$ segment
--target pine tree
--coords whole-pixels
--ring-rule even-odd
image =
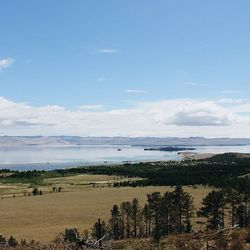
[[[212,191],[204,198],[202,202],[203,206],[198,213],[198,215],[204,217],[208,218],[208,223],[207,227],[211,229],[218,229],[222,227],[223,225],[224,211],[224,207],[225,203],[224,196],[222,191]]]
[[[131,219],[132,207],[131,203],[127,201],[128,202],[123,202],[121,205],[121,211],[123,218],[124,216],[125,224],[124,222],[125,226],[126,236],[128,238],[130,238],[130,234],[131,228],[130,223]]]
[[[154,239],[158,241],[159,241],[160,237],[159,217],[160,204],[161,196],[159,192],[153,192],[152,194],[148,194],[147,197],[149,207],[152,211],[154,219],[155,219],[154,224],[155,224],[154,233]]]
[[[147,203],[144,206],[143,211],[143,215],[145,223],[145,236],[146,238],[151,236],[151,231],[152,215],[152,211]]]
[[[134,198],[136,199],[133,199],[131,206],[131,216],[133,223],[134,238],[138,237],[137,236],[137,230],[138,220],[140,209],[138,199]]]
[[[191,219],[193,217],[194,211],[193,197],[192,197],[187,193],[185,193],[185,196],[183,198],[183,203],[182,212],[183,212],[185,217],[184,221],[185,225],[185,230],[187,233],[191,232],[192,228]]]
[[[235,226],[236,218],[236,212],[238,207],[241,202],[241,197],[237,191],[232,189],[227,189],[226,192],[226,204],[227,202],[230,206],[231,218],[231,223],[232,227]]]
[[[163,197],[162,199],[161,208],[163,226],[163,234],[166,235],[172,232],[173,224],[175,224],[177,215],[176,210],[175,201],[175,197],[173,192],[166,192]]]
[[[115,240],[119,239],[121,235],[120,232],[120,221],[121,223],[120,218],[121,216],[118,205],[114,205],[111,211],[111,219],[110,221],[113,233],[114,233],[114,238]]]

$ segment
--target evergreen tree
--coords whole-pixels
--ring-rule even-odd
[[[226,190],[226,204],[227,202],[230,206],[231,218],[231,223],[232,227],[235,226],[236,222],[236,212],[240,203],[241,203],[241,197],[237,191],[231,188]]]
[[[121,212],[124,218],[125,222],[124,221],[125,226],[126,236],[128,238],[130,238],[131,224],[130,222],[131,220],[132,207],[131,203],[127,201],[128,202],[123,202],[121,205]]]
[[[162,221],[162,225],[163,229],[162,230],[164,235],[170,234],[173,229],[173,227],[177,227],[173,224],[176,224],[177,213],[175,205],[175,197],[173,192],[166,192],[163,197],[162,199],[161,206]]]
[[[154,219],[155,228],[154,229],[154,235],[153,235],[155,240],[159,241],[160,237],[160,229],[159,220],[160,204],[161,196],[159,192],[153,192],[152,194],[148,194],[147,197],[149,207],[152,211],[152,212]]]
[[[138,199],[134,198],[136,199],[133,199],[131,206],[131,217],[133,222],[133,226],[134,238],[138,237],[137,236],[137,231],[138,219],[140,211],[140,209]]]
[[[223,226],[224,212],[224,204],[225,206],[224,196],[222,191],[212,191],[204,198],[202,204],[203,206],[198,213],[199,216],[202,216],[208,218],[208,223],[207,227],[211,229],[218,229],[222,227]]]
[[[16,247],[18,245],[18,241],[12,236],[11,236],[8,241],[9,246],[12,247]]]
[[[101,238],[102,237],[106,234],[107,230],[107,227],[105,221],[102,221],[99,226],[99,221],[100,220],[96,221],[92,228],[92,232],[91,233],[92,237],[96,238],[97,239]],[[87,235],[87,232],[84,233]]]
[[[145,236],[146,238],[151,236],[151,231],[152,215],[152,211],[147,203],[144,206],[143,211],[142,211],[144,219],[145,225]]]
[[[116,240],[120,238],[121,235],[120,230],[120,225],[121,219],[120,221],[121,215],[121,213],[120,213],[118,205],[114,205],[111,211],[111,219],[110,221],[112,230],[114,235],[114,239]]]
[[[176,186],[175,190],[174,191],[174,195],[176,208],[178,212],[177,211],[178,216],[177,229],[179,233],[182,233],[182,210],[184,199],[185,194],[182,187],[180,186]]]
[[[192,218],[194,213],[194,209],[193,198],[187,193],[186,192],[183,198],[183,203],[182,212],[183,212],[185,217],[184,222],[185,228],[185,232],[190,233],[192,229],[191,218]]]

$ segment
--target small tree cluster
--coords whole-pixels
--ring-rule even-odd
[[[250,226],[250,212],[249,208],[250,196],[248,188],[244,187],[240,189],[230,189],[215,191],[210,192],[203,200],[202,204],[202,208],[198,211],[198,216],[207,217],[207,228],[215,230],[219,229],[224,228],[225,208],[229,208],[231,215],[231,225],[233,226],[237,225],[242,228]]]
[[[163,236],[172,233],[190,232],[192,227],[191,220],[194,208],[193,205],[193,199],[186,191],[185,193],[181,186],[177,186],[173,192],[167,192],[162,196],[158,191],[147,195],[147,201],[142,208],[136,198],[131,201],[122,202],[120,205],[115,204],[111,211],[111,217],[109,220],[109,227],[115,240],[131,238],[150,237],[154,237],[154,239],[159,240]]]
[[[77,228],[72,228],[68,229],[65,229],[64,238],[65,242],[75,242],[77,239],[78,238],[80,237],[80,234]]]
[[[53,187],[52,190],[54,192],[61,192],[62,191],[62,187]]]
[[[42,190],[37,189],[39,188],[34,188],[32,192],[33,196],[42,195],[43,195],[43,194]]]
[[[9,239],[6,239],[4,236],[0,235],[0,244],[5,244],[9,246],[10,247],[14,247],[18,246],[18,241],[12,236],[11,235]]]

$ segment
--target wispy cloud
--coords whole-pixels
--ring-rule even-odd
[[[190,86],[203,87],[207,86],[207,84],[200,83],[194,82],[186,82],[183,84]]]
[[[222,90],[221,93],[224,94],[229,95],[239,93],[242,91],[236,90]]]
[[[217,103],[226,104],[238,104],[242,103],[247,102],[249,101],[246,99],[237,99],[227,98],[223,98],[219,100],[218,99]]]
[[[145,94],[148,92],[146,90],[134,89],[129,89],[125,90],[126,93],[139,94]]]
[[[96,50],[97,53],[104,54],[113,54],[118,53],[118,50],[113,48],[100,48]]]
[[[97,80],[98,82],[102,82],[108,80],[104,77],[98,77]]]
[[[91,105],[83,105],[79,107],[80,110],[85,111],[89,111],[100,110],[104,108],[104,105],[100,104],[95,104]]]
[[[1,59],[0,60],[0,70],[10,67],[14,62],[15,60],[13,58],[9,57]]]

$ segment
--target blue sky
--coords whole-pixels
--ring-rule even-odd
[[[250,16],[250,1],[236,1],[164,0],[149,1],[141,0],[108,0],[104,1],[90,0],[53,0],[34,1],[30,0],[0,1],[0,79],[2,102],[16,106],[24,104],[31,109],[58,106],[66,112],[78,112],[80,107],[91,112],[90,117],[98,108],[100,116],[105,116],[105,112],[124,110],[137,110],[150,104],[165,114],[157,104],[167,101],[183,100],[185,104],[187,99],[193,103],[212,103],[232,115],[239,116],[239,110],[235,105],[242,104],[247,105],[250,88],[250,34],[249,30]],[[24,127],[30,117],[13,118],[13,114],[1,118],[4,122],[0,129],[1,133],[27,134],[45,133],[46,127],[40,130],[32,122],[28,127]],[[198,135],[219,136],[214,132],[218,126],[229,126],[228,122],[216,120],[211,123],[171,123],[171,126],[180,126],[175,135],[195,135],[198,126],[202,128]],[[133,127],[123,135],[166,135],[167,121],[166,127],[158,130],[157,126],[141,133],[132,133]],[[60,133],[73,133],[75,130],[59,129]],[[95,131],[90,130],[82,135],[97,134],[98,126]],[[106,131],[104,128],[103,134],[111,135],[109,124]],[[205,133],[205,126],[209,126],[210,133]],[[244,110],[244,120],[250,111]],[[89,119],[86,113],[81,119]],[[51,134],[58,130],[51,129]],[[230,130],[232,135],[239,135]],[[115,131],[114,135],[123,134]],[[189,120],[198,118],[192,116]],[[183,111],[177,110],[175,114]]]

